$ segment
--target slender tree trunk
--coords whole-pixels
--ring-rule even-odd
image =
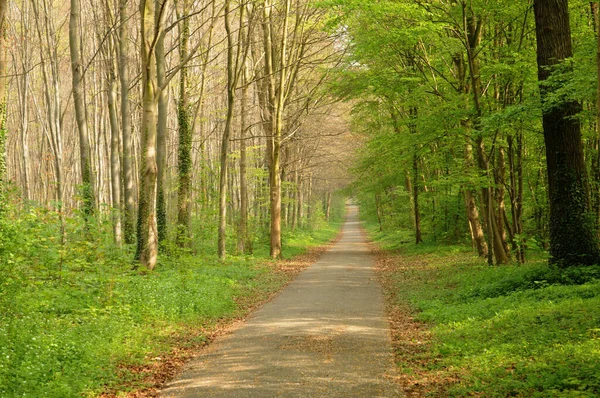
[[[178,108],[179,138],[178,175],[179,179],[178,202],[177,243],[179,247],[189,247],[191,236],[190,232],[191,212],[192,168],[192,129],[190,123],[189,101],[187,91],[187,79],[188,69],[185,67],[180,70],[180,88]],[[184,18],[180,34],[180,62],[184,62],[188,55],[189,18],[187,18],[189,10],[188,0],[183,0],[183,8],[182,17]]]
[[[226,237],[227,215],[227,191],[229,143],[231,135],[234,112],[236,84],[235,79],[235,62],[234,58],[235,54],[233,34],[230,19],[230,0],[225,0],[224,16],[227,35],[227,112],[225,128],[222,139],[220,158],[219,200],[219,216],[218,239],[218,255],[220,259],[224,259],[226,255]]]
[[[299,186],[300,182],[299,178],[298,165],[294,169],[294,184],[292,188],[293,194],[293,201],[294,205],[292,209],[292,214],[290,215],[291,219],[291,229],[294,230],[298,227],[298,219],[297,215],[298,213],[300,196],[299,193]]]
[[[246,69],[244,69],[241,96],[241,101],[240,105],[241,111],[240,136],[240,157],[239,164],[240,186],[240,215],[238,235],[238,252],[242,253],[246,253],[249,248],[248,225],[248,196],[247,173],[247,144],[246,140],[247,132],[247,103],[248,95]]]
[[[112,215],[114,242],[117,246],[121,246],[122,242],[122,227],[121,218],[122,214],[121,195],[120,149],[119,130],[117,114],[117,82],[115,73],[111,60],[110,62],[107,82],[108,94],[108,103],[111,133],[110,154],[111,187],[112,199]]]
[[[29,149],[29,107],[28,102],[29,98],[30,74],[31,63],[28,56],[30,49],[29,45],[30,41],[30,33],[28,17],[29,15],[29,3],[24,2],[21,12],[21,34],[23,38],[22,44],[23,50],[21,57],[21,62],[22,74],[19,82],[17,86],[19,89],[20,121],[23,171],[22,176],[22,180],[23,198],[27,205],[32,199],[31,187],[29,170],[30,166]],[[5,14],[4,11],[0,11],[0,18],[4,18]],[[4,25],[0,21],[0,31]],[[13,62],[17,65],[16,58]],[[7,3],[3,0],[1,0],[3,4]],[[0,3],[0,7],[6,7],[6,5],[2,6]]]
[[[475,200],[475,196],[472,190],[466,187],[464,194],[466,210],[473,243],[480,257],[488,257],[488,247],[479,216],[479,212]],[[465,158],[468,165],[473,164],[473,152],[471,143],[466,143]]]
[[[278,56],[279,62],[279,84],[272,97],[275,101],[275,116],[273,121],[272,140],[272,144],[270,156],[270,210],[271,214],[270,231],[270,255],[273,259],[281,257],[281,178],[281,140],[283,129],[283,116],[285,104],[285,99],[287,68],[287,55],[290,0],[286,0],[283,18],[283,25],[281,33],[281,42]],[[271,56],[276,55],[272,51]]]
[[[163,32],[158,35],[156,46],[156,65],[158,87],[161,88],[158,95],[157,145],[157,165],[158,169],[157,182],[157,223],[159,244],[166,242],[168,235],[167,210],[166,176],[167,168],[167,128],[168,106],[166,89],[162,89],[165,83],[166,75],[165,42],[165,33]],[[159,7],[156,11],[156,24],[159,25],[160,13]],[[167,0],[159,0],[159,4]]]
[[[296,225],[299,229],[303,227],[304,211],[304,197],[303,186],[304,184],[302,175],[299,175],[297,187],[296,186],[297,198]]]
[[[60,85],[60,73],[58,52],[56,40],[56,33],[51,23],[50,16],[41,14],[37,0],[31,0],[39,42],[44,44],[39,47],[40,53],[42,77],[46,105],[47,121],[47,140],[51,148],[56,181],[56,210],[59,216],[61,244],[66,244],[66,230],[64,208],[64,185],[62,131],[61,114]]]
[[[131,119],[129,99],[129,66],[128,23],[129,19],[128,4],[129,0],[119,0],[119,49],[118,64],[120,81],[121,103],[121,129],[123,153],[122,160],[123,185],[124,197],[123,230],[125,243],[132,244],[135,242],[135,203],[134,170],[133,160],[134,153],[131,130]]]
[[[560,104],[550,105],[546,100],[555,89],[543,83],[553,73],[551,67],[572,56],[571,35],[567,0],[534,0],[534,10],[536,25],[538,72],[542,102],[543,123],[548,175],[548,188],[550,204],[550,248],[551,262],[566,267],[581,264],[597,264],[600,260],[600,253],[595,228],[595,221],[589,216],[589,190],[583,154],[580,123],[576,116],[581,110],[581,105],[576,101],[566,101]]]
[[[413,182],[412,186],[413,200],[413,205],[415,228],[415,243],[418,244],[423,243],[421,226],[421,222],[419,202],[419,170],[418,168],[419,158],[415,151],[413,155]]]
[[[331,191],[328,191],[326,195],[326,209],[325,214],[327,222],[330,222],[331,220],[331,209],[332,199],[332,195]]]
[[[516,149],[513,136],[507,137],[508,149],[508,155],[510,175],[510,189],[509,189],[511,204],[511,214],[513,229],[511,239],[513,243],[513,249],[516,253],[517,261],[522,264],[525,262],[523,235],[522,210],[523,184],[522,165],[522,134],[518,132]]]
[[[481,42],[483,25],[482,21],[473,14],[471,9],[470,16],[467,10],[467,3],[463,1],[463,20],[468,61],[472,95],[475,109],[475,115],[473,121],[474,129],[477,134],[476,142],[477,144],[477,155],[478,165],[488,178],[491,185],[489,163],[485,152],[483,136],[480,130],[480,122],[482,114],[481,103],[481,95],[480,62],[477,55],[479,46]],[[493,256],[498,264],[504,264],[509,261],[508,254],[504,249],[506,245],[503,241],[503,235],[500,231],[496,218],[492,187],[489,185],[486,187],[482,188],[482,199],[484,206],[485,223],[487,228],[488,264],[493,265]]]
[[[69,29],[69,39],[73,87],[73,98],[79,135],[80,155],[82,182],[83,212],[86,218],[94,215],[96,202],[94,188],[93,174],[91,160],[90,140],[87,125],[87,119],[84,100],[83,85],[83,63],[81,57],[81,49],[80,45],[81,41],[80,22],[81,18],[79,0],[71,0],[71,7]]]
[[[142,105],[143,112],[141,130],[142,136],[141,151],[141,167],[137,234],[138,240],[136,256],[142,266],[150,270],[154,269],[157,261],[158,251],[158,236],[156,214],[157,180],[158,173],[156,152],[157,148],[158,94],[158,79],[156,67],[156,55],[153,45],[156,34],[160,34],[157,29],[155,17],[155,0],[140,0],[141,30],[142,88],[143,88]]]

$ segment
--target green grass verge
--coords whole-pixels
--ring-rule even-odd
[[[0,378],[0,397],[69,397],[96,396],[108,386],[114,389],[142,387],[140,375],[127,369],[148,363],[152,358],[169,352],[177,338],[193,330],[200,331],[223,320],[238,317],[243,310],[238,303],[248,302],[243,296],[267,297],[287,282],[286,276],[277,272],[264,255],[266,249],[258,248],[255,256],[229,257],[226,263],[221,263],[213,256],[168,258],[163,255],[155,272],[144,274],[131,270],[130,253],[125,250],[94,248],[94,254],[83,255],[72,247],[65,254],[60,252],[49,242],[47,246],[31,249],[33,253],[43,253],[43,261],[25,264],[26,256],[0,265]],[[330,226],[325,226],[314,232],[301,230],[285,233],[285,256],[297,255],[311,247],[323,244],[336,236],[340,223]],[[194,339],[201,343],[207,336],[196,333]],[[32,244],[39,245],[37,237]]]
[[[562,271],[548,267],[544,261],[535,261],[523,266],[488,267],[465,248],[406,244],[396,248],[401,254],[397,261],[403,262],[402,270],[394,275],[398,303],[410,303],[418,313],[417,319],[430,324],[432,336],[432,343],[426,356],[431,374],[445,372],[461,375],[461,381],[444,390],[444,396],[470,396],[503,397],[512,396],[535,397],[600,397],[600,267],[582,267]],[[390,247],[390,235],[379,234],[371,228],[372,236],[384,245]]]

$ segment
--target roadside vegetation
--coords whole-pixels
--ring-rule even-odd
[[[370,225],[370,234],[384,251],[379,253],[379,271],[385,282],[392,320],[402,319],[403,324],[394,327],[396,359],[403,387],[413,396],[560,397],[595,397],[600,393],[600,266],[591,266],[562,269],[550,266],[540,255],[523,265],[488,266],[484,260],[475,257],[468,246],[397,244],[397,234],[379,233],[376,225]]]
[[[119,248],[112,244],[109,221],[86,227],[76,218],[68,220],[70,241],[62,245],[57,230],[56,213],[33,208],[24,216],[3,223],[0,268],[0,397],[69,397],[96,396],[102,393],[113,394],[119,391],[149,388],[162,380],[151,373],[172,372],[185,354],[186,348],[202,346],[226,324],[242,316],[259,303],[267,299],[289,281],[300,265],[269,260],[268,234],[256,234],[254,255],[229,256],[224,262],[216,258],[216,238],[198,239],[190,253],[166,248],[157,268],[152,272],[134,267],[131,260],[134,246]],[[284,247],[288,259],[330,241],[339,229],[344,204],[339,201],[330,223],[326,223],[321,213],[314,215],[312,224],[293,230],[284,230]],[[204,231],[198,226],[197,233],[201,236]]]

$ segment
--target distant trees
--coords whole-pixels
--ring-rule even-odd
[[[86,233],[76,238],[97,240],[105,225],[110,225],[115,245],[136,243],[135,257],[142,268],[154,269],[161,251],[203,252],[219,231],[218,252],[251,252],[256,239],[273,241],[275,258],[281,254],[281,225],[271,240],[271,225],[281,224],[281,192],[305,191],[302,196],[286,197],[284,203],[304,218],[301,222],[294,217],[294,226],[307,223],[310,203],[304,198],[321,198],[307,190],[327,190],[326,186],[302,184],[300,176],[307,176],[321,165],[304,148],[319,137],[320,127],[316,123],[324,95],[318,88],[327,67],[340,58],[335,47],[335,36],[321,31],[326,12],[313,6],[313,1],[161,0],[20,0],[1,3],[3,15],[15,22],[4,28],[9,42],[10,62],[0,56],[0,73],[5,80],[7,104],[7,130],[18,132],[7,139],[6,178],[3,183],[15,204],[15,218],[26,203],[44,207],[58,216],[62,245],[81,228],[77,218],[86,219]],[[277,142],[278,161],[273,162],[272,143]],[[280,182],[291,175],[299,176],[296,181]],[[282,153],[304,154],[293,158]],[[267,58],[272,72],[267,74]]]

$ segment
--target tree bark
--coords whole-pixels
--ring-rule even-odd
[[[128,4],[128,0],[120,0],[119,5],[119,55],[117,60],[118,64],[120,82],[121,104],[121,129],[123,153],[122,160],[122,173],[124,200],[123,226],[124,240],[126,244],[133,244],[135,241],[135,202],[133,144],[131,130],[131,119],[129,99],[129,65],[128,24],[129,19]]]
[[[156,67],[156,54],[154,46],[155,35],[160,33],[156,25],[155,12],[155,0],[140,0],[141,28],[142,88],[143,89],[142,104],[143,111],[142,116],[141,132],[142,134],[141,153],[140,183],[136,256],[142,266],[150,270],[154,269],[157,261],[158,251],[158,236],[156,214],[157,180],[158,171],[156,150],[157,146],[158,96],[158,79]]]
[[[543,124],[548,176],[548,187],[550,206],[550,248],[551,262],[560,266],[565,267],[581,264],[587,265],[596,264],[600,261],[600,252],[595,231],[595,221],[589,213],[589,190],[583,154],[580,123],[576,116],[581,110],[581,105],[576,101],[568,101],[552,106],[545,101],[557,88],[543,83],[553,72],[553,67],[572,56],[571,35],[567,0],[534,0],[534,10],[536,26],[538,74],[542,102]]]
[[[69,28],[69,40],[71,60],[73,99],[79,136],[80,154],[80,158],[82,181],[83,214],[87,218],[94,215],[95,211],[95,196],[91,157],[90,141],[87,126],[87,120],[83,90],[83,65],[81,57],[81,49],[80,45],[81,41],[80,22],[81,18],[79,0],[71,0],[71,6]]]
[[[190,116],[189,101],[187,91],[187,79],[188,69],[184,66],[180,72],[180,89],[178,107],[179,141],[178,158],[178,177],[179,181],[178,198],[177,238],[176,236],[178,246],[184,248],[190,246],[191,232],[190,224],[191,220],[192,165],[192,129],[190,123]],[[180,62],[184,62],[188,55],[189,18],[187,18],[189,10],[188,0],[183,0],[182,25],[180,33]]]
[[[108,94],[108,104],[111,133],[110,154],[111,187],[112,197],[112,211],[113,233],[114,241],[117,246],[121,246],[122,242],[122,227],[121,218],[122,214],[121,195],[121,188],[120,152],[119,131],[116,105],[117,101],[117,83],[114,68],[110,64],[109,69],[107,82]]]
[[[219,216],[218,239],[218,255],[220,259],[224,259],[226,255],[226,237],[227,215],[227,192],[228,170],[229,143],[231,135],[234,112],[235,102],[236,81],[235,76],[235,62],[234,58],[235,54],[234,45],[233,34],[230,21],[230,0],[225,0],[224,12],[225,26],[227,34],[227,112],[225,128],[223,133],[222,140],[220,158],[219,200]]]
[[[238,253],[247,253],[250,248],[248,232],[248,196],[247,173],[247,144],[246,140],[247,136],[247,113],[248,91],[247,87],[248,79],[246,75],[246,69],[244,69],[242,85],[240,108],[241,108],[240,137],[240,157],[239,164],[240,186],[240,216],[238,234]]]
[[[167,241],[168,235],[167,208],[166,180],[167,162],[167,122],[168,112],[167,93],[164,87],[166,76],[165,41],[165,32],[161,32],[158,36],[156,43],[156,66],[158,87],[160,88],[158,95],[157,143],[157,224],[159,245]],[[155,10],[156,16],[156,23],[158,27],[160,23],[161,12],[159,7]],[[159,0],[157,5],[159,5],[167,0]]]

